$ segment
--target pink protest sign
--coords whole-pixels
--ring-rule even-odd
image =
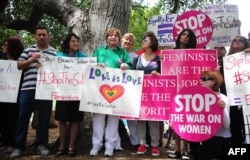
[[[194,142],[199,142],[204,141],[212,137],[220,129],[223,119],[223,108],[219,107],[217,103],[219,99],[217,95],[209,89],[199,86],[195,86],[188,88],[183,88],[176,96],[173,102],[173,104],[170,110],[170,121],[175,132],[181,137],[186,140]]]
[[[213,24],[209,16],[203,12],[202,11],[193,10],[185,12],[184,13],[177,17],[177,18],[174,24],[173,31],[173,35],[176,40],[179,34],[183,29],[188,28],[193,30],[196,36],[197,40],[197,48],[204,48],[210,41],[212,37],[213,33]]]
[[[169,120],[169,110],[171,105],[171,101],[175,98],[174,97],[177,93],[177,76],[169,76],[165,75],[157,76],[146,76],[148,75],[144,76],[142,92],[140,115],[139,119],[142,120]]]
[[[172,102],[172,101],[177,93],[177,76],[175,75],[162,75],[156,76],[144,75],[143,83],[142,88],[141,105],[140,110],[140,114],[139,118],[127,117],[123,116],[119,118],[123,119],[127,119],[146,120],[169,120],[170,107]]]
[[[164,75],[177,75],[178,79],[177,87],[177,91],[178,91],[183,88],[188,87],[195,86],[199,85],[200,74],[202,71],[209,70],[213,70],[216,68],[217,64],[217,54],[216,50],[206,49],[173,49],[169,50],[162,50],[162,58],[163,56],[161,63],[162,67],[161,74]]]

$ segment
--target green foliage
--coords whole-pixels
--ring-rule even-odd
[[[18,33],[16,30],[12,30],[7,28],[4,26],[0,26],[0,36],[1,34],[0,41],[0,48],[2,49],[3,42],[6,40],[4,39],[6,39],[10,36],[15,34],[19,34]]]
[[[33,8],[33,4],[34,5],[32,1],[28,0],[9,0],[9,2],[10,2],[8,6],[5,10],[5,13],[6,11],[8,15],[12,15],[10,17],[13,21],[15,20],[28,19]]]
[[[128,30],[128,32],[132,32],[136,37],[136,41],[133,50],[136,51],[140,49],[141,47],[141,38],[144,32],[147,31],[147,24],[148,18],[157,15],[167,13],[172,13],[172,12],[174,5],[175,0],[170,0],[168,1],[164,0],[160,0],[154,5],[156,6],[151,7],[144,5],[142,5],[143,0],[138,0],[134,2],[133,1],[131,12],[129,25]],[[177,7],[176,13],[180,13],[179,14],[188,10],[195,9],[202,9],[204,5],[213,4],[221,4],[226,0],[198,0],[194,1],[188,0],[180,0],[180,1]]]
[[[148,6],[148,4],[143,5],[144,0],[133,0],[130,17],[130,20],[128,28],[128,32],[132,32],[136,37],[136,42],[133,49],[135,52],[141,48],[141,38],[144,32],[147,31],[147,22],[149,17],[157,15],[164,13],[170,13],[173,9],[175,0],[168,0],[170,1],[163,0],[159,0],[158,3],[153,6]],[[9,5],[4,11],[8,17],[4,17],[13,20],[28,19],[32,10],[34,4],[32,0],[9,0]],[[61,39],[67,32],[66,27],[61,24],[55,19],[48,15],[44,15],[44,16],[39,25],[47,27],[49,29],[51,37],[51,45],[56,48],[59,48]],[[207,4],[219,4],[224,2],[227,0],[198,0],[194,1],[186,0],[179,0],[180,2],[177,7],[176,13],[181,13],[187,10],[194,9],[202,9],[203,6]],[[0,44],[9,36],[13,34],[19,34],[22,38],[25,46],[35,43],[34,39],[34,35],[28,32],[23,30],[19,31],[12,30],[7,28],[4,22],[0,26]],[[77,3],[75,4],[83,9],[87,9],[92,1],[90,0],[72,0]]]
[[[162,5],[153,6],[155,7],[150,8],[146,6],[142,6],[141,3],[134,3],[133,2],[130,16],[130,20],[128,28],[128,32],[130,32],[134,34],[136,38],[136,42],[135,42],[133,50],[135,51],[140,50],[141,46],[141,38],[143,35],[143,33],[147,31],[147,26],[148,18],[152,16],[160,14],[161,6]]]
[[[33,8],[33,4],[32,0],[9,0],[9,4],[7,8],[4,10],[5,14],[9,15],[9,17],[7,17],[13,21],[20,20],[26,20],[28,19]],[[56,48],[58,48],[60,45],[61,40],[64,35],[65,35],[67,31],[65,26],[64,26],[60,23],[54,18],[50,16],[45,14],[42,19],[39,23],[38,25],[47,27],[50,33],[51,38],[50,45]],[[18,31],[14,31],[16,30],[9,29],[3,24],[4,25],[0,25],[0,36],[1,34],[0,40],[0,44],[2,43],[4,39],[5,39],[11,35],[15,34],[19,34],[20,35],[25,46],[27,46],[35,43],[34,36],[33,34],[24,30]]]
[[[91,0],[73,0],[76,2],[77,6],[78,6],[82,9],[87,9],[90,5],[91,4]]]
[[[59,48],[62,38],[66,33],[67,32],[66,28],[55,19],[46,15],[45,14],[46,19],[45,17],[39,24],[39,26],[43,26],[47,27],[50,33],[50,45],[56,48]],[[24,45],[25,46],[35,44],[34,34],[26,31],[24,30],[20,30],[20,31],[9,29],[4,26],[1,26],[0,24],[0,36],[1,34],[0,40],[0,44],[3,44],[3,41],[10,36],[16,34],[20,35],[21,38]]]
[[[50,45],[54,47],[55,48],[59,48],[63,37],[67,32],[66,27],[64,26],[55,19],[53,17],[46,15],[44,15],[44,17],[40,23],[39,24],[40,26],[44,26],[47,27],[50,33]]]
[[[186,11],[189,10],[193,9],[202,10],[203,6],[211,4],[222,4],[226,2],[228,0],[198,0],[194,1],[190,0],[179,0],[178,6],[176,12],[173,13],[181,13]],[[162,12],[165,13],[171,13],[172,10],[174,6],[174,2],[177,0],[164,1],[166,0],[159,0],[163,7],[162,8]]]

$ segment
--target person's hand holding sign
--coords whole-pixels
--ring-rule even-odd
[[[36,64],[36,65],[37,70],[42,64],[37,60],[41,57],[40,53],[32,52],[31,54],[31,58],[29,58],[29,61],[32,63],[38,61]]]
[[[225,107],[225,102],[223,100],[219,100],[217,104],[219,104],[217,105],[224,109]]]
[[[177,95],[175,99],[175,106],[171,108],[170,120],[172,124],[174,131],[184,139],[189,141],[190,146],[192,154],[195,159],[211,159],[220,157],[223,153],[223,146],[230,143],[230,139],[231,135],[230,126],[229,105],[228,100],[226,96],[219,92],[219,89],[223,82],[223,78],[221,74],[217,71],[202,71],[200,81],[201,86],[195,86],[187,88],[183,88]],[[202,145],[199,143],[202,142]]]

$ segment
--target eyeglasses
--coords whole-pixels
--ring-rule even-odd
[[[210,77],[201,77],[201,81],[205,81],[212,80],[214,79]]]
[[[219,50],[225,50],[225,48],[223,47],[214,47],[214,49]]]
[[[240,42],[245,43],[245,40],[241,39],[234,39],[233,42]]]
[[[144,38],[142,41],[143,43],[149,41],[149,39]]]

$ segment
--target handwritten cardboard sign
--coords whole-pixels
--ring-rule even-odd
[[[240,52],[225,57],[223,58],[224,66],[224,74],[226,87],[228,99],[229,99],[229,104],[232,105],[237,105],[250,104],[250,53]]]
[[[82,92],[80,104],[80,110],[90,112],[106,114],[122,116],[135,117],[139,117],[141,102],[142,89],[143,77],[144,73],[143,71],[131,70],[122,71],[121,69],[107,68],[103,68],[98,66],[92,66],[88,65],[86,69],[86,73],[84,75],[84,83],[82,88]]]
[[[19,87],[22,73],[22,70],[18,70],[17,67],[17,61],[5,60],[0,60],[0,98],[0,102],[9,102],[16,103],[17,101],[17,96],[19,91]]]
[[[96,64],[96,57],[85,58],[63,57],[59,57],[46,55],[42,55],[41,59],[39,60],[43,65],[38,69],[36,89],[36,93],[35,97],[36,99],[55,100],[61,100],[61,101],[65,100],[69,101],[80,100],[81,96],[81,89],[84,83],[84,76],[86,67],[91,64]]]
[[[213,23],[213,28],[214,28],[212,37],[208,45],[206,45],[212,47],[221,46],[230,46],[232,39],[234,39],[238,34],[239,25],[237,21],[239,20],[238,6],[237,5],[225,4],[218,4],[216,5],[208,5],[204,6],[203,10],[211,19]]]

